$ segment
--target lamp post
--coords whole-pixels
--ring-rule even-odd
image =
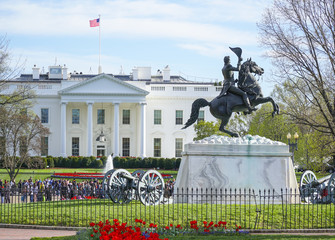
[[[296,132],[293,137],[294,137],[294,140],[296,141],[292,142],[291,143],[291,139],[292,137],[290,133],[287,134],[288,143],[289,147],[289,151],[292,152],[292,161],[294,166],[294,152],[298,150],[298,146],[297,144],[299,136],[297,132]]]

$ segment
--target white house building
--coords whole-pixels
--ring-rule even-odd
[[[181,129],[189,117],[193,101],[200,97],[210,100],[217,96],[221,88],[216,86],[212,83],[201,83],[187,80],[183,77],[170,75],[170,70],[168,66],[156,75],[151,75],[151,67],[140,67],[134,68],[132,74],[128,75],[68,73],[66,66],[50,66],[47,74],[41,74],[39,67],[34,67],[32,74],[23,74],[18,78],[10,82],[7,88],[9,92],[26,85],[35,91],[37,98],[33,110],[40,118],[43,124],[50,129],[50,135],[43,137],[43,144],[42,155],[63,156],[99,156],[113,154],[117,156],[168,157],[180,157],[184,144],[192,141],[195,136],[194,128]],[[208,106],[200,111],[199,117],[208,121],[215,121],[214,117],[210,114]]]

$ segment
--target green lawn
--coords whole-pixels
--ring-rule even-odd
[[[76,172],[97,173],[102,173],[104,169],[88,168],[51,168],[53,169],[48,168],[46,169],[21,169],[18,175],[15,179],[17,183],[20,180],[26,180],[32,177],[33,181],[38,180],[43,180],[47,178],[50,178],[52,174],[57,173],[72,173]],[[0,169],[0,179],[4,180],[8,180],[10,179],[8,174],[6,170],[4,169]],[[165,174],[171,174],[175,179],[178,171],[166,170],[158,170],[160,173]],[[132,172],[136,170],[137,169],[126,169],[130,172]],[[142,169],[145,171],[148,169]]]
[[[228,197],[227,204],[209,204],[205,203],[201,204],[163,204],[156,206],[144,206],[138,201],[132,201],[126,205],[115,204],[109,199],[79,200],[27,203],[0,204],[0,222],[3,223],[39,225],[66,226],[87,227],[90,222],[97,222],[107,219],[119,219],[120,222],[128,222],[128,224],[134,224],[135,219],[141,219],[149,223],[154,223],[161,227],[171,224],[176,225],[181,224],[184,228],[189,227],[189,222],[193,220],[212,222],[225,221],[233,226],[237,225],[241,225],[243,229],[285,229],[334,228],[335,208],[334,204],[273,204],[265,199],[257,200],[257,205],[252,202],[252,198],[241,201],[237,204],[231,204],[232,198]]]

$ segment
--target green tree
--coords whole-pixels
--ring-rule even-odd
[[[208,137],[212,135],[223,135],[225,134],[220,131],[219,132],[220,122],[216,122],[216,123],[212,121],[211,122],[203,121],[199,121],[198,123],[194,124],[194,129],[196,133],[196,137],[192,140],[200,140],[204,138]]]

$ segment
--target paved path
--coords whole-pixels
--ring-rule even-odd
[[[64,230],[52,230],[32,229],[26,229],[6,228],[0,228],[0,240],[29,240],[33,237],[48,237],[65,236],[69,236],[76,235],[76,231]]]

